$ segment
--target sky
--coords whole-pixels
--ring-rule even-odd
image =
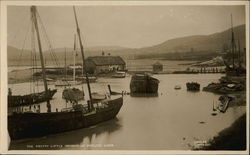
[[[83,38],[84,47],[101,46],[117,46],[133,48],[140,48],[159,44],[170,39],[192,35],[207,35],[223,31],[231,27],[230,13],[233,15],[233,22],[234,26],[237,25],[245,24],[245,11],[244,6],[77,6],[76,8],[79,24]],[[48,36],[54,48],[73,47],[74,35],[76,32],[76,27],[74,19],[73,8],[70,6],[38,6],[37,9],[44,25]],[[31,33],[30,8],[27,6],[8,6],[7,11],[8,45],[20,48],[28,46],[29,38],[24,42],[26,36],[30,38]]]

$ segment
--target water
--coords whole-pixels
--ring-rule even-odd
[[[118,114],[116,119],[105,122],[92,127],[59,134],[51,135],[45,137],[11,142],[10,149],[78,149],[86,150],[90,149],[95,150],[99,149],[112,150],[190,150],[192,145],[198,141],[207,141],[225,128],[230,126],[246,110],[246,106],[238,107],[230,107],[225,114],[219,113],[215,116],[211,116],[213,101],[218,102],[219,95],[207,92],[190,92],[186,91],[186,82],[196,81],[201,84],[201,88],[212,82],[216,82],[223,74],[199,74],[195,75],[173,74],[166,74],[164,75],[157,75],[153,76],[160,80],[158,97],[132,97],[128,95],[124,95],[124,102],[123,106]],[[91,85],[92,90],[108,91],[107,84],[110,84],[113,91],[129,91],[130,76],[123,79],[103,78],[99,78],[97,83]],[[58,88],[58,91],[51,102],[53,112],[56,108],[60,109],[71,105],[66,103],[62,98],[62,92],[63,88]],[[30,87],[28,83],[14,85],[13,90],[13,94],[24,94],[28,92]],[[179,91],[173,88],[178,84],[182,87]],[[46,104],[42,103],[40,108],[45,111]],[[84,85],[85,93],[87,88]],[[206,122],[202,124],[199,122]]]
[[[8,68],[8,72],[16,71],[20,70],[29,69],[33,68],[30,66],[9,66]]]
[[[126,62],[126,68],[130,71],[152,71],[153,67],[152,66],[154,63],[159,62],[164,66],[164,72],[168,72],[184,70],[185,70],[192,65],[189,65],[198,61],[177,61],[163,60],[145,59],[128,59],[130,60],[125,60]],[[8,72],[17,71],[26,69],[30,69],[33,67],[31,66],[9,66],[8,68]],[[49,68],[57,67],[59,66],[49,65],[45,65]],[[63,67],[65,66],[60,66]]]
[[[136,59],[134,60],[127,60],[126,63],[126,68],[130,71],[152,71],[153,67],[152,65],[157,62],[161,63],[163,66],[163,71],[166,72],[180,71],[185,70],[192,65],[189,65],[198,61],[179,61],[163,60],[145,59]],[[187,65],[184,65],[185,64]]]

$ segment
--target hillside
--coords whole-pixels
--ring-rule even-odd
[[[99,55],[101,55],[103,50],[106,54],[110,53],[112,55],[117,55],[121,56],[126,59],[158,58],[164,59],[177,60],[206,60],[216,56],[221,52],[224,46],[230,46],[231,32],[231,28],[222,32],[209,35],[202,35],[190,36],[168,40],[164,42],[154,46],[135,49],[127,48],[116,46],[104,46],[90,47],[85,49],[85,57]],[[26,50],[22,52],[18,49],[10,46],[8,46],[8,59],[9,65],[17,65],[18,60],[21,54],[22,53],[22,65],[31,65],[30,56],[30,52]],[[242,50],[245,46],[245,25],[241,25],[234,28],[235,36],[236,40],[240,39],[240,43]],[[64,64],[65,48],[58,48],[54,50],[59,61],[60,59],[60,64]],[[66,48],[66,53],[68,64],[72,63],[72,54],[73,48]],[[46,61],[49,65],[53,65],[52,58],[50,52],[46,51],[44,53]],[[78,52],[77,62],[81,62],[80,52]]]
[[[142,53],[144,54],[137,56],[140,57],[147,57],[147,55],[150,57],[154,56],[155,57],[161,57],[165,55],[165,56],[173,54],[174,53],[180,54],[189,52],[190,54],[194,52],[205,53],[210,54],[208,53],[212,53],[221,52],[222,50],[224,45],[229,46],[230,46],[231,33],[231,29],[229,29],[222,32],[209,35],[202,35],[190,36],[179,38],[169,40],[157,45],[140,49],[137,53]],[[234,28],[235,35],[235,39],[240,40],[240,44],[242,48],[245,47],[245,25],[241,25]],[[171,54],[167,54],[167,53],[171,53]]]
[[[186,37],[169,40],[158,45],[149,48],[147,49],[161,50],[165,50],[169,52],[184,52],[193,48],[197,50],[205,51],[208,50],[219,51],[223,48],[223,44],[227,44],[230,42],[231,36],[231,29],[227,30],[222,32],[209,35],[190,36]],[[240,38],[241,42],[241,45],[244,46],[243,43],[245,36],[245,25],[241,25],[234,28],[235,36],[236,39]]]
[[[30,65],[32,64],[31,57],[31,51],[27,50],[23,50],[10,46],[8,46],[7,50],[8,60],[8,64],[9,66],[26,65]],[[107,55],[109,53],[113,55],[120,55],[126,57],[126,52],[119,52],[122,51],[127,51],[127,48],[115,46],[99,46],[95,47],[89,47],[85,49],[85,57],[92,56],[101,55],[103,50]],[[62,67],[65,63],[65,52],[66,54],[66,58],[67,64],[71,64],[73,61],[73,48],[57,48],[53,50],[55,54],[60,65]],[[52,52],[46,51],[44,51],[44,55],[45,63],[48,65],[56,65],[55,60],[52,55]],[[79,50],[78,50],[77,54],[79,55],[76,58],[77,62],[81,62],[81,54]],[[37,59],[39,55],[37,50],[36,57],[37,55]]]

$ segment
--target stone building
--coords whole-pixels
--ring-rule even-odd
[[[92,57],[88,57],[86,60],[86,64],[87,70],[88,73],[93,74],[106,73],[114,71],[121,71],[125,70],[126,65],[124,60],[119,56],[96,56]]]

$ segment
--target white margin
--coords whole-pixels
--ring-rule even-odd
[[[0,12],[1,10],[1,31],[0,36],[1,40],[0,63],[1,61],[0,68],[1,68],[0,73],[1,78],[0,83],[0,107],[1,113],[0,136],[1,138],[0,143],[1,149],[0,147],[1,154],[73,154],[71,153],[78,154],[116,154],[155,154],[235,154],[249,154],[249,83],[249,21],[249,1],[0,1],[1,7]],[[7,89],[8,91],[7,82],[7,20],[7,5],[13,5],[24,6],[35,5],[48,6],[53,5],[57,6],[68,5],[79,5],[84,6],[99,5],[103,6],[108,5],[118,6],[119,5],[133,6],[158,5],[196,5],[245,5],[246,9],[246,40],[247,72],[247,93],[247,103],[246,107],[247,119],[247,151],[190,151],[170,150],[166,151],[150,150],[130,151],[132,150],[100,150],[96,151],[92,150],[83,150],[79,151],[71,150],[54,150],[44,151],[38,150],[12,151],[14,150],[9,151],[8,148],[7,115],[7,104],[2,104],[7,102]]]

